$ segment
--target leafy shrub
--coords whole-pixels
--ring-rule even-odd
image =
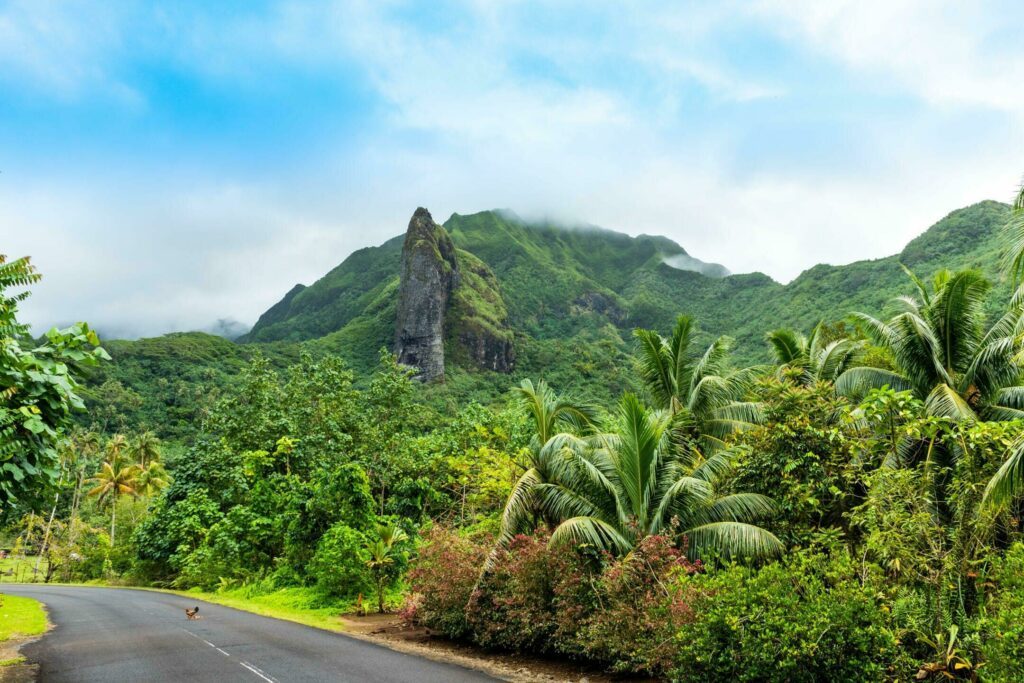
[[[695,618],[677,631],[673,678],[684,682],[717,680],[770,682],[867,681],[886,679],[887,666],[896,653],[896,639],[886,625],[886,616],[871,590],[859,584],[854,563],[844,550],[827,553],[805,551],[757,570],[736,565],[679,579]]]
[[[981,639],[981,653],[984,659],[984,680],[996,683],[1007,683],[1024,680],[1024,543],[1017,543],[1008,550],[1006,556],[995,566],[994,577],[998,588],[990,600],[987,616],[980,621]]]
[[[650,536],[642,541],[634,551],[620,560],[611,562],[605,567],[596,585],[596,598],[590,601],[594,608],[577,636],[580,648],[589,658],[609,663],[615,670],[656,674],[670,669],[675,661],[674,634],[694,618],[684,582],[672,580],[677,573],[692,574],[702,569],[699,561],[695,564],[688,561],[683,550],[677,549],[666,536]],[[572,609],[563,600],[562,609]]]
[[[758,388],[765,407],[763,425],[743,436],[741,441],[748,447],[737,463],[734,490],[765,494],[772,498],[778,506],[778,513],[769,527],[782,540],[791,543],[803,543],[817,528],[842,525],[851,479],[852,441],[849,431],[839,418],[845,405],[837,402],[830,385],[820,384],[806,387],[768,378]]]
[[[353,597],[360,593],[369,594],[372,590],[372,581],[367,566],[368,554],[365,548],[367,540],[364,534],[342,523],[338,523],[331,527],[321,538],[309,567],[309,574],[321,591],[328,595],[336,597]]]
[[[671,580],[675,574],[697,572],[701,565],[690,563],[668,537],[647,537],[632,554],[618,561],[583,547],[573,551],[549,548],[547,534],[519,535],[495,555],[493,568],[481,577],[480,570],[491,546],[451,531],[436,528],[426,535],[424,544],[409,576],[414,595],[404,610],[407,619],[454,637],[464,637],[488,648],[546,653],[590,658],[622,671],[642,671],[657,675],[675,663],[673,637],[679,628],[693,618],[684,584]]]
[[[410,596],[401,615],[406,621],[428,627],[446,636],[456,638],[465,636],[469,630],[465,609],[480,573],[481,568],[493,541],[492,537],[472,537],[437,525],[423,535],[423,544],[408,576]]]
[[[475,642],[485,647],[524,651],[551,652],[557,649],[553,636],[556,629],[555,585],[569,573],[566,559],[570,554],[549,552],[547,535],[517,535],[497,556],[494,568],[483,576],[477,589],[472,592],[467,608],[467,620]]]

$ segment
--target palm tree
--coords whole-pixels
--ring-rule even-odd
[[[984,500],[988,504],[1001,505],[1024,493],[1024,437],[1013,445],[1007,459],[994,476],[986,488]],[[1011,208],[1011,214],[1005,229],[1007,248],[1006,268],[1013,277],[1015,283],[1024,279],[1024,183],[1022,183]],[[1021,289],[1017,290],[1015,300],[1021,296]]]
[[[1022,183],[1012,205],[1010,216],[1004,229],[1004,239],[1007,249],[1005,267],[1012,276],[1015,283],[1020,282],[1024,277],[1024,183]]]
[[[407,534],[400,526],[380,525],[378,529],[378,538],[366,546],[371,558],[366,563],[374,576],[378,601],[379,613],[383,614],[385,610],[384,601],[384,587],[388,577],[390,568],[394,565],[396,545],[408,538]]]
[[[701,356],[692,351],[696,329],[691,317],[679,315],[670,338],[663,338],[654,330],[638,329],[633,332],[637,342],[637,368],[655,407],[666,410],[673,419],[673,430],[689,447],[698,460],[709,456],[724,446],[726,438],[734,433],[752,428],[762,420],[759,403],[740,401],[759,368],[749,368],[733,371],[728,368],[728,358],[733,340],[724,336],[716,338]]]
[[[503,545],[509,541],[518,533],[532,530],[536,523],[539,510],[536,505],[535,494],[536,487],[544,483],[561,464],[561,452],[565,444],[578,441],[576,434],[585,433],[592,429],[597,414],[592,407],[578,403],[565,396],[556,394],[543,380],[535,384],[526,378],[515,390],[523,407],[532,419],[533,434],[527,452],[528,466],[515,484],[504,509],[498,544]]]
[[[107,440],[105,448],[107,460],[112,463],[119,463],[123,457],[125,457],[131,448],[131,444],[125,435],[119,433],[113,435]]]
[[[863,342],[845,338],[836,339],[824,344],[823,323],[819,323],[812,330],[808,337],[786,328],[777,329],[767,334],[766,338],[774,353],[778,364],[783,368],[798,371],[801,383],[806,386],[819,382],[833,382],[844,372],[855,364],[864,346]]]
[[[895,370],[872,367],[855,367],[844,372],[836,382],[836,393],[860,399],[868,390],[887,386],[898,391],[908,391],[924,402],[925,415],[962,423],[1024,419],[1024,387],[1020,386],[1021,372],[1019,362],[1024,351],[1024,290],[1018,290],[1005,313],[986,330],[984,305],[989,283],[974,269],[953,273],[945,269],[935,274],[930,289],[908,270],[919,297],[899,297],[897,313],[886,323],[862,313],[855,314],[876,344],[890,352]],[[942,522],[950,522],[953,511],[949,507],[950,468],[963,456],[964,443],[934,435],[927,438],[903,438],[890,461],[911,466],[923,460],[926,466],[939,465],[936,475],[931,478],[937,518]],[[1008,481],[1016,470],[1012,455],[990,485],[987,495],[994,500],[1003,500],[1016,488]]]
[[[136,491],[139,495],[148,498],[160,492],[168,486],[170,482],[166,470],[161,462],[157,461],[150,461],[145,468],[138,466]]]
[[[717,553],[738,557],[761,558],[781,553],[783,546],[774,535],[751,522],[774,513],[774,503],[765,496],[750,493],[718,494],[715,486],[730,469],[729,453],[721,450],[695,467],[688,465],[670,442],[672,419],[670,412],[647,409],[635,395],[625,394],[613,422],[614,432],[594,438],[589,448],[565,447],[561,453],[565,464],[551,475],[550,480],[536,487],[540,504],[549,516],[560,521],[552,534],[551,543],[587,544],[617,555],[628,553],[645,537],[656,534],[684,535],[695,558]]]
[[[96,496],[100,505],[109,500],[111,505],[111,527],[110,531],[111,547],[115,546],[116,509],[119,498],[125,495],[137,496],[137,478],[139,473],[137,465],[131,464],[122,466],[120,462],[107,460],[103,462],[100,471],[89,480],[97,485],[89,491],[87,495]]]
[[[150,462],[159,461],[161,456],[161,447],[160,440],[151,431],[147,431],[140,434],[130,443],[129,448],[131,455],[139,465],[141,469],[145,470]]]
[[[925,403],[926,412],[932,416],[949,418],[955,421],[1008,420],[1024,418],[1024,387],[1020,386],[1021,372],[1018,361],[1024,348],[1021,333],[1024,322],[1024,297],[1019,293],[1014,296],[1007,311],[986,331],[984,304],[990,285],[979,272],[971,269],[954,273],[947,270],[936,272],[930,288],[907,270],[917,289],[918,297],[901,297],[896,300],[898,311],[887,323],[863,313],[854,314],[876,344],[890,352],[895,370],[872,367],[854,367],[843,372],[836,382],[837,393],[859,399],[871,389],[887,386],[898,391],[908,390]]]

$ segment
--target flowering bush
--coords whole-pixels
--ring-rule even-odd
[[[674,579],[677,574],[690,575],[702,570],[701,564],[687,561],[684,550],[678,549],[666,536],[649,536],[632,553],[617,561],[609,561],[597,582],[596,590],[600,609],[592,612],[578,635],[578,640],[585,654],[592,659],[609,663],[616,670],[656,674],[672,668],[676,650],[674,638],[676,632],[694,619],[687,584]]]
[[[402,616],[407,622],[425,626],[449,637],[458,638],[466,636],[469,630],[465,610],[493,540],[488,536],[474,537],[441,527],[433,527],[423,535],[423,543],[408,575],[410,597],[402,611]]]
[[[519,535],[496,554],[492,569],[481,576],[480,569],[489,548],[451,531],[436,529],[430,533],[410,574],[414,593],[403,612],[406,619],[489,648],[567,655],[603,662],[620,671],[663,672],[673,664],[673,636],[680,627],[694,618],[682,583],[672,580],[677,573],[689,574],[701,570],[700,564],[687,561],[683,552],[666,537],[650,537],[621,561],[583,548],[550,548],[548,534]]]

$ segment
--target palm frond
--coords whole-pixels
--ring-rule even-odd
[[[783,544],[772,533],[758,526],[737,522],[714,522],[687,530],[685,534],[689,541],[689,549],[694,558],[721,556],[735,558],[764,559],[779,556],[784,550]]]
[[[954,420],[973,423],[978,419],[976,413],[956,391],[946,384],[937,384],[925,401],[925,410],[929,415],[949,418]]]
[[[855,399],[860,399],[872,389],[880,389],[887,386],[896,391],[904,391],[913,389],[912,383],[906,378],[891,371],[873,367],[862,366],[848,369],[835,381],[835,390],[840,395]]]
[[[637,329],[633,333],[637,343],[636,364],[638,373],[654,402],[661,407],[669,407],[677,389],[674,383],[674,375],[670,355],[664,339],[655,330]]]
[[[807,364],[808,350],[808,340],[793,330],[786,328],[782,328],[769,332],[766,336],[766,340],[773,350],[777,363],[781,365],[803,367]]]
[[[1007,458],[989,482],[985,490],[983,501],[987,506],[1001,506],[1010,502],[1024,493],[1024,437],[1017,440],[1011,448]]]
[[[553,548],[564,544],[587,545],[616,554],[623,554],[632,549],[633,543],[617,529],[603,520],[590,517],[575,517],[562,521],[552,534],[549,543]]]
[[[540,472],[534,468],[530,468],[517,481],[513,488],[502,513],[501,528],[498,540],[498,546],[506,544],[517,534],[528,530],[528,521],[533,511],[536,498],[535,488],[545,481]]]

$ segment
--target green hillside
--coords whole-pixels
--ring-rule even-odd
[[[666,330],[679,312],[696,317],[706,335],[728,334],[737,340],[736,359],[747,364],[766,359],[765,332],[783,325],[807,330],[821,317],[839,321],[856,309],[878,314],[892,297],[910,290],[901,262],[925,277],[938,268],[977,267],[996,282],[999,257],[998,232],[1007,217],[1008,206],[988,200],[953,212],[911,242],[899,255],[838,266],[816,265],[785,286],[760,273],[712,277],[667,266],[664,259],[686,253],[682,247],[665,237],[631,236],[597,228],[570,228],[525,222],[507,211],[488,211],[466,216],[454,214],[445,224],[471,282],[454,301],[457,330],[449,330],[449,340],[503,318],[506,308],[518,358],[514,377],[479,370],[459,357],[456,344],[449,344],[448,383],[425,389],[426,399],[448,405],[469,399],[491,401],[521,376],[539,376],[582,395],[605,400],[632,386],[628,355],[631,330],[639,326]],[[265,313],[239,344],[197,333],[109,344],[114,361],[94,383],[114,379],[143,398],[137,421],[172,432],[191,416],[176,413],[177,397],[197,387],[217,388],[231,382],[238,370],[254,353],[261,352],[282,365],[297,355],[300,344],[316,353],[339,353],[363,376],[375,364],[380,347],[393,344],[402,236],[380,246],[359,250],[309,287],[298,285]],[[1005,301],[1009,285],[997,282],[995,301]]]

